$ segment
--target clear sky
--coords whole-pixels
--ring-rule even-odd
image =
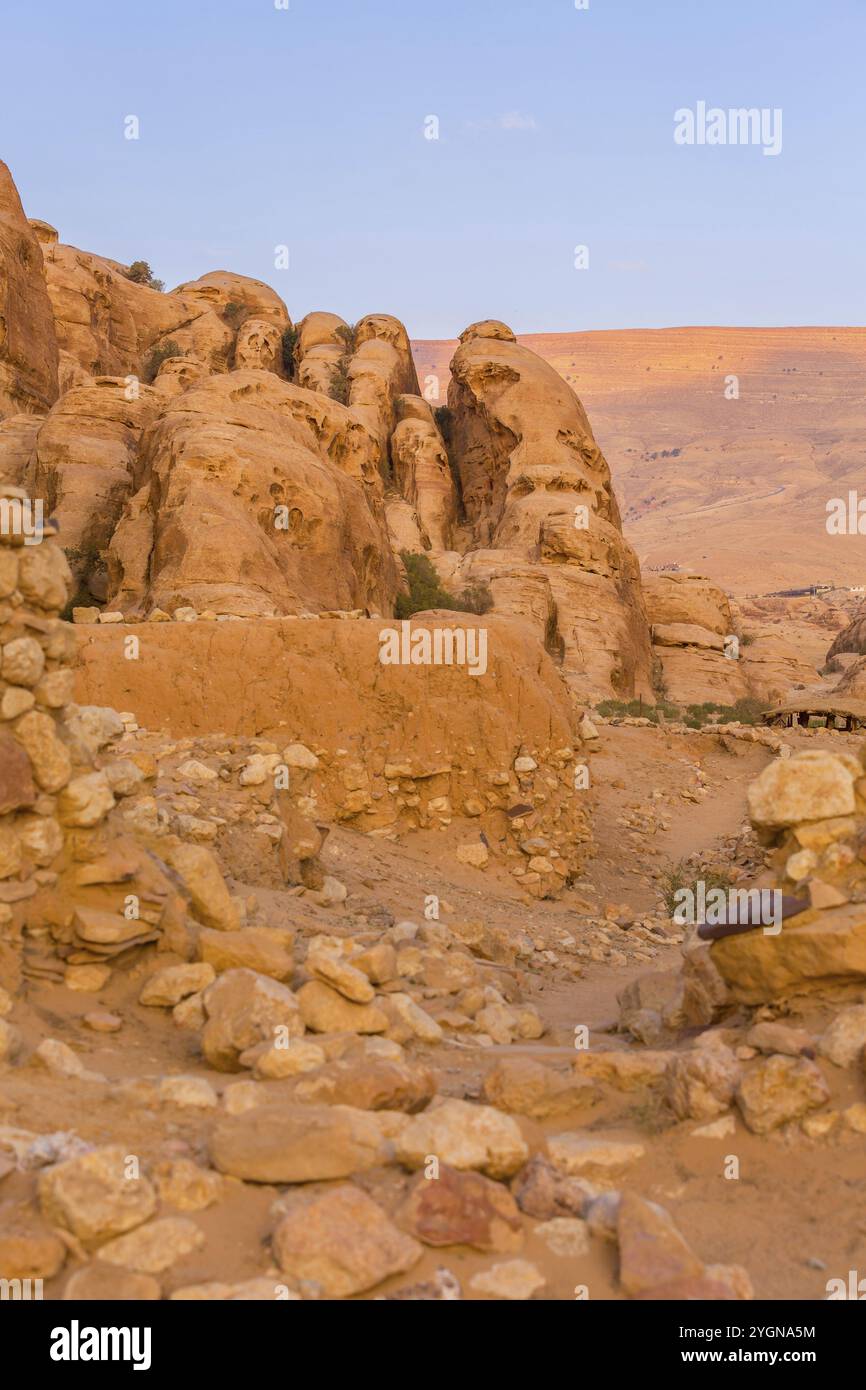
[[[863,0],[590,0],[586,11],[565,0],[293,0],[287,11],[266,0],[4,0],[0,39],[0,153],[9,163],[28,212],[58,226],[62,240],[125,262],[145,258],[169,286],[221,267],[263,279],[277,287],[295,320],[313,308],[335,310],[352,321],[370,310],[396,313],[415,337],[451,337],[478,317],[501,317],[519,332],[693,324],[863,324],[866,227],[866,5]],[[782,108],[783,144],[775,158],[754,145],[677,145],[673,112],[701,101],[712,107]],[[574,269],[576,245],[589,247],[589,269]],[[140,139],[123,138],[128,114],[140,120]],[[273,266],[277,245],[289,246],[289,269]],[[439,118],[439,140],[424,138],[428,116]]]

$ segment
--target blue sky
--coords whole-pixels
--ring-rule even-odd
[[[169,286],[221,267],[264,279],[278,288],[296,320],[312,308],[335,310],[351,320],[373,310],[399,314],[414,337],[451,337],[476,318],[501,317],[519,332],[693,324],[863,324],[866,202],[865,0],[595,0],[582,12],[570,0],[292,0],[287,12],[268,0],[151,0],[139,6],[106,0],[4,0],[0,144],[28,211],[57,225],[63,240],[120,260],[147,259]],[[777,158],[754,146],[677,146],[673,112],[702,100],[710,106],[782,108],[783,147]],[[274,269],[274,246],[289,246],[289,269]],[[574,269],[574,246],[589,246],[589,269]],[[140,120],[140,140],[124,140],[124,117]],[[439,140],[424,139],[425,117],[439,118]]]

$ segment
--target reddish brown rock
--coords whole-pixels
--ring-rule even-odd
[[[397,1222],[426,1245],[437,1246],[461,1244],[486,1252],[512,1252],[521,1249],[523,1239],[519,1208],[506,1186],[473,1172],[462,1172],[442,1164],[437,1177],[429,1178],[420,1173],[411,1181],[406,1199],[397,1215]]]

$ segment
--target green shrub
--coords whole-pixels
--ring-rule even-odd
[[[417,612],[432,609],[442,609],[480,614],[488,611],[493,605],[492,595],[485,584],[477,584],[465,589],[459,597],[455,597],[443,587],[433,563],[426,554],[404,551],[400,553],[405,566],[410,589],[398,595],[395,604],[395,616],[399,619],[407,619]]]
[[[348,373],[349,357],[343,357],[339,361],[331,379],[330,394],[333,399],[344,405],[349,404],[350,382]]]
[[[137,260],[130,265],[125,273],[127,278],[135,283],[144,285],[161,292],[165,289],[164,282],[153,275],[149,263],[143,260]]]
[[[719,888],[726,890],[731,887],[731,880],[728,873],[712,868],[696,867],[682,860],[663,875],[659,883],[667,912],[672,917],[678,906],[677,894],[684,889],[691,890],[696,900],[698,891],[697,886],[701,881],[705,886],[705,891],[708,895],[713,889]]]
[[[144,363],[144,381],[149,384],[153,382],[163,362],[169,358],[186,355],[174,340],[167,341],[152,348]]]
[[[296,367],[294,353],[299,336],[299,331],[294,325],[283,330],[281,342],[282,364],[288,378],[293,380]]]
[[[435,422],[444,442],[447,447],[450,442],[453,423],[453,413],[447,405],[441,405],[434,408],[433,413]]]
[[[222,316],[227,325],[235,332],[238,330],[246,318],[250,317],[250,311],[244,303],[237,301],[229,301],[222,310]]]
[[[757,699],[746,697],[740,699],[733,705],[711,702],[681,706],[663,698],[655,705],[635,700],[626,701],[611,699],[601,701],[595,707],[600,715],[607,717],[643,717],[658,725],[662,714],[667,721],[683,723],[689,728],[700,729],[708,724],[735,723],[756,725],[761,723],[765,705]]]

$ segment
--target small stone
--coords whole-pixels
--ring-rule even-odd
[[[448,1099],[433,1102],[423,1113],[412,1117],[397,1138],[395,1148],[397,1160],[409,1169],[423,1168],[430,1154],[436,1156],[440,1162],[462,1170],[479,1170],[494,1178],[510,1177],[526,1162],[529,1152],[518,1126],[512,1118],[488,1106],[477,1106],[461,1100]]]
[[[49,1224],[63,1227],[84,1242],[103,1240],[130,1230],[148,1219],[156,1208],[156,1196],[150,1181],[144,1176],[131,1176],[127,1150],[119,1144],[99,1148],[57,1164],[41,1172],[38,1180],[39,1198],[45,1218]]]
[[[620,1268],[620,1281],[625,1292],[632,1296],[679,1281],[701,1278],[705,1267],[687,1244],[673,1223],[669,1215],[631,1192],[624,1192],[620,1200],[618,1216],[618,1233]]]
[[[87,1070],[81,1060],[68,1045],[56,1039],[44,1039],[38,1046],[33,1055],[33,1060],[41,1063],[52,1076],[63,1078],[75,1078],[87,1081],[105,1081],[105,1077],[97,1073]]]
[[[417,1263],[423,1252],[419,1244],[392,1224],[387,1215],[366,1193],[351,1185],[342,1186],[310,1194],[293,1194],[281,1203],[283,1215],[272,1236],[274,1256],[278,1266],[290,1279],[318,1284],[325,1298],[343,1298],[364,1292],[393,1275],[405,1272]]]
[[[590,1253],[589,1231],[586,1221],[572,1217],[556,1217],[536,1227],[535,1234],[542,1238],[553,1253],[562,1257],[578,1257]]]
[[[10,685],[29,687],[35,686],[43,674],[45,663],[45,657],[42,647],[33,637],[19,637],[5,643],[2,649],[2,677]]]
[[[282,982],[290,981],[294,972],[294,964],[291,952],[293,933],[289,930],[249,927],[227,932],[204,928],[199,935],[199,951],[203,960],[218,974],[231,969],[248,969]]]
[[[118,1032],[122,1029],[123,1021],[120,1016],[105,1010],[95,1010],[83,1015],[82,1023],[92,1031],[103,1034],[110,1034]]]
[[[225,1186],[225,1180],[219,1173],[200,1167],[189,1159],[165,1160],[157,1165],[154,1171],[154,1177],[161,1201],[167,1205],[183,1211],[203,1210],[214,1204],[222,1196]]]
[[[190,759],[177,766],[175,776],[194,783],[203,785],[217,781],[219,777],[218,772],[200,761],[195,759]]]
[[[304,1031],[304,1023],[299,1008],[299,999],[285,986],[265,976],[243,969],[225,971],[202,995],[207,1019],[202,1035],[202,1049],[209,1064],[219,1071],[236,1071],[241,1069],[240,1054],[262,1042],[271,1042],[278,1038],[300,1037]]]
[[[862,1005],[844,1010],[834,1018],[818,1042],[818,1052],[839,1067],[851,1066],[862,1056],[866,1039],[866,1006]]]
[[[375,997],[375,989],[366,974],[345,960],[335,951],[320,948],[308,952],[305,964],[308,972],[332,987],[345,998],[355,1003],[364,1004],[370,1003]]]
[[[302,1019],[306,1027],[317,1033],[354,1032],[363,1034],[385,1032],[388,1026],[387,1014],[376,1004],[370,1003],[364,1004],[354,1003],[346,999],[334,989],[318,980],[312,980],[298,990],[296,997]]]
[[[776,1021],[764,1021],[753,1026],[746,1035],[746,1041],[749,1046],[767,1055],[778,1053],[795,1057],[801,1055],[804,1051],[813,1049],[814,1044],[811,1035],[804,1030]]]
[[[366,1112],[343,1106],[289,1105],[260,1105],[221,1121],[215,1128],[211,1142],[212,1161],[219,1171],[247,1181],[270,1183],[300,1183],[348,1177],[382,1163],[384,1156],[382,1131],[375,1118]]]
[[[846,1108],[842,1113],[843,1120],[850,1129],[859,1134],[866,1134],[866,1103],[858,1102]]]
[[[204,1246],[206,1238],[200,1228],[188,1218],[166,1217],[146,1224],[103,1245],[98,1252],[99,1260],[141,1273],[154,1275],[164,1272],[181,1259]]]
[[[218,1097],[213,1087],[205,1079],[192,1076],[171,1076],[162,1078],[159,1087],[159,1093],[162,1099],[182,1107],[196,1109],[210,1109],[218,1107]]]
[[[173,1008],[185,998],[204,989],[214,981],[216,977],[213,966],[205,962],[165,967],[155,972],[144,984],[139,994],[139,1003],[145,1006]]]
[[[72,779],[61,792],[58,801],[58,817],[66,825],[82,828],[89,828],[98,824],[115,804],[115,798],[105,773],[100,771],[83,775]]]
[[[732,1114],[728,1114],[712,1122],[691,1131],[692,1137],[714,1140],[719,1140],[731,1137],[736,1133],[736,1120]]]
[[[397,1036],[397,1041],[406,1041],[413,1036],[426,1043],[439,1042],[443,1036],[442,1028],[430,1014],[416,1003],[407,993],[395,992],[383,997],[381,1002],[389,1021],[389,1032]]]
[[[536,1266],[525,1260],[517,1259],[497,1264],[473,1276],[470,1282],[470,1287],[477,1292],[509,1301],[526,1301],[532,1299],[535,1294],[545,1287],[546,1281]]]
[[[489,861],[489,852],[487,846],[482,841],[472,841],[458,846],[456,852],[457,861],[462,864],[481,869],[485,868]]]
[[[608,1140],[579,1132],[568,1132],[548,1137],[548,1151],[551,1163],[560,1172],[570,1176],[581,1176],[600,1183],[609,1183],[645,1155],[645,1148],[640,1142]]]
[[[397,1222],[425,1244],[433,1246],[460,1244],[488,1253],[504,1253],[519,1250],[524,1243],[519,1208],[507,1188],[475,1172],[462,1172],[447,1165],[440,1165],[437,1176],[429,1178],[422,1171],[410,1183],[406,1199],[397,1215]]]
[[[739,1083],[736,1099],[746,1124],[754,1133],[765,1134],[787,1122],[796,1119],[826,1103],[830,1096],[829,1089],[820,1069],[809,1059],[773,1055],[754,1064]]]
[[[679,1119],[707,1120],[723,1113],[730,1108],[741,1072],[741,1067],[731,1050],[724,1046],[711,1046],[674,1056],[668,1068],[665,1093],[667,1101]]]
[[[282,757],[283,761],[287,766],[312,771],[318,768],[320,759],[302,743],[292,743],[283,750]]]
[[[263,1043],[241,1055],[241,1065],[252,1067],[255,1076],[261,1079],[277,1079],[299,1075],[317,1069],[326,1063],[326,1055],[321,1047],[303,1038],[290,1039],[282,1046],[277,1043]]]
[[[3,1228],[0,1232],[0,1278],[5,1280],[22,1279],[52,1279],[62,1268],[66,1258],[66,1248],[63,1242],[46,1228],[25,1219],[20,1226],[15,1219],[11,1205],[4,1214]]]

